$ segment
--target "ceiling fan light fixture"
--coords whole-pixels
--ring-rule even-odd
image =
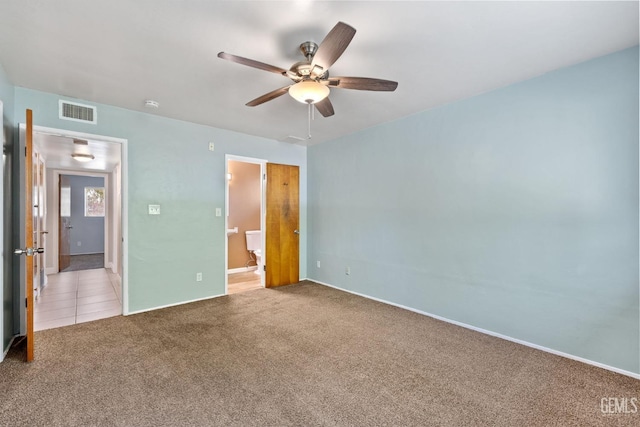
[[[296,101],[306,104],[314,104],[326,98],[329,94],[330,90],[327,86],[313,80],[306,80],[292,85],[289,89],[289,93]]]
[[[87,162],[91,161],[95,159],[94,155],[90,154],[77,153],[73,153],[72,155],[71,153],[71,157],[78,161],[83,162]]]

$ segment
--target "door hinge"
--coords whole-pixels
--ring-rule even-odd
[[[263,174],[263,180],[266,180],[266,174]]]
[[[263,271],[266,271],[266,265],[263,265]]]
[[[24,154],[26,158],[27,156],[27,147],[25,147],[25,154]]]
[[[25,308],[28,308],[28,298],[25,298]]]

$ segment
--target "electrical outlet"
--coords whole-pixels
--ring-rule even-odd
[[[347,266],[345,270],[345,274],[348,275],[352,274],[351,273],[350,267]]]
[[[321,268],[321,263],[318,259],[317,264],[317,268]]]
[[[196,280],[197,282],[201,282],[202,280],[202,274],[203,273],[200,272],[196,273]]]

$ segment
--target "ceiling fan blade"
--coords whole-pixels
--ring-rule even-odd
[[[288,92],[290,86],[286,86],[275,90],[261,96],[247,103],[246,105],[252,107],[257,106],[271,100],[283,95]]]
[[[334,110],[332,104],[329,99],[328,97],[314,104],[316,108],[322,115],[322,116],[327,117],[334,115]]]
[[[353,38],[356,32],[354,28],[342,22],[338,22],[319,45],[318,49],[313,58],[312,62],[312,66],[320,66],[325,71],[329,69],[343,53]]]
[[[374,78],[356,77],[332,77],[328,80],[330,86],[339,88],[360,90],[379,91],[393,91],[398,87],[398,82]]]
[[[223,52],[219,52],[217,56],[222,59],[259,69],[283,75],[286,75],[287,70],[264,63],[246,58],[238,56]]]

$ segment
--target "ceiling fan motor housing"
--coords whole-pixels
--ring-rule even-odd
[[[305,57],[310,62],[315,54],[319,46],[315,43],[310,41],[307,41],[302,43],[299,47],[300,50]]]
[[[307,40],[298,47],[307,60],[298,62],[292,65],[289,71],[288,75],[292,80],[297,81],[311,79],[315,80],[328,78],[328,70],[323,70],[322,67],[312,65],[313,58],[318,49],[318,45],[315,43]]]

